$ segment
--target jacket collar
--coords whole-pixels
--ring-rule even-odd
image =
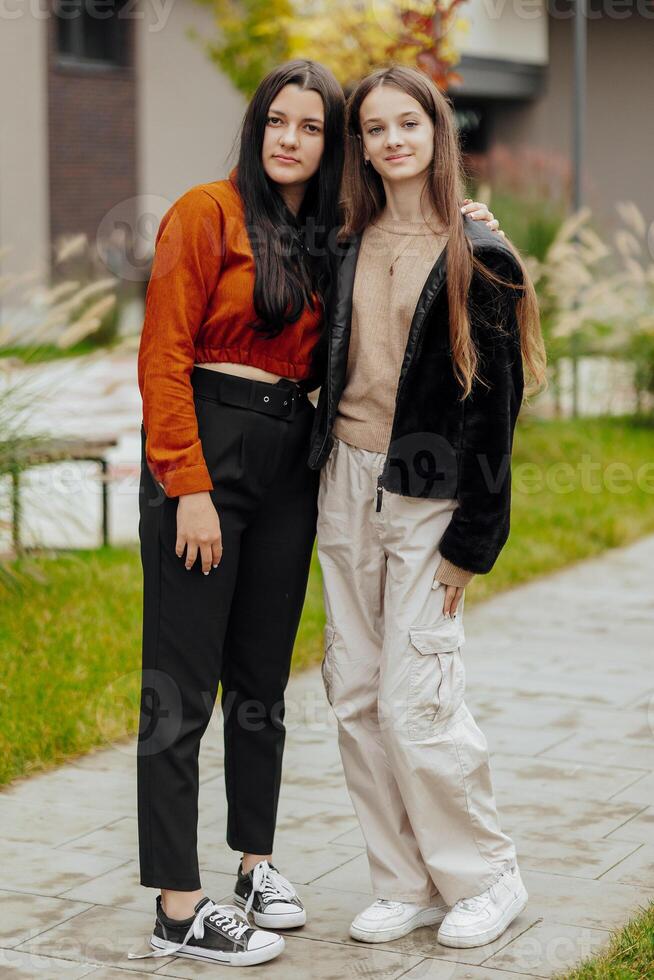
[[[483,253],[486,257],[490,255],[504,257],[517,271],[518,267],[514,254],[502,236],[490,230],[484,222],[476,221],[466,216],[464,220],[464,230],[475,254]],[[338,312],[351,314],[351,303],[357,264],[363,233],[357,233],[349,238],[344,246],[345,252],[339,267],[338,284]],[[446,247],[435,263],[427,279],[419,303],[424,299],[424,294],[444,272]]]

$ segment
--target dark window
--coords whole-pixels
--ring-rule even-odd
[[[128,19],[120,14],[124,0],[58,0],[55,10],[57,51],[63,60],[69,60],[120,65],[125,65],[127,60],[127,31]]]
[[[454,105],[456,119],[463,153],[484,153],[488,148],[488,106],[481,103],[472,104],[457,100]]]

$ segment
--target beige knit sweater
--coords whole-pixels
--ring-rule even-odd
[[[357,265],[354,287],[351,332],[345,388],[340,400],[333,431],[335,436],[348,444],[373,452],[386,453],[389,447],[399,376],[414,312],[425,281],[446,243],[446,236],[437,234],[425,223],[410,223],[385,217],[364,230]],[[443,584],[465,586],[475,573],[460,569],[443,558],[434,577]]]

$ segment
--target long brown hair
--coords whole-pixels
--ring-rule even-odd
[[[495,286],[518,289],[522,294],[516,306],[522,356],[526,368],[525,397],[546,385],[546,354],[540,327],[539,309],[535,291],[525,265],[516,249],[505,240],[521,269],[522,283],[517,285],[488,270],[473,253],[465,232],[460,206],[464,196],[463,171],[459,143],[450,103],[427,76],[419,70],[402,66],[394,66],[376,71],[362,80],[350,96],[346,109],[346,149],[343,189],[344,224],[342,238],[361,233],[383,210],[386,200],[382,179],[373,167],[365,164],[360,114],[361,105],[369,93],[378,86],[391,85],[405,92],[419,103],[434,124],[434,150],[432,164],[425,186],[433,210],[448,237],[446,256],[450,338],[455,374],[463,389],[462,400],[470,393],[475,379],[485,383],[477,373],[478,357],[471,335],[468,311],[468,294],[475,269]]]

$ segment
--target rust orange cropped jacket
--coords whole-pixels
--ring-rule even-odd
[[[312,353],[322,329],[322,307],[316,302],[313,308],[307,306],[297,323],[288,325],[278,337],[267,338],[249,325],[257,319],[253,301],[255,264],[234,169],[228,179],[199,184],[189,189],[163,215],[155,241],[155,252],[146,295],[144,321],[138,356],[138,383],[142,398],[147,464],[168,497],[214,489],[199,439],[190,375],[195,363],[224,362],[247,364],[299,381],[310,377]]]

